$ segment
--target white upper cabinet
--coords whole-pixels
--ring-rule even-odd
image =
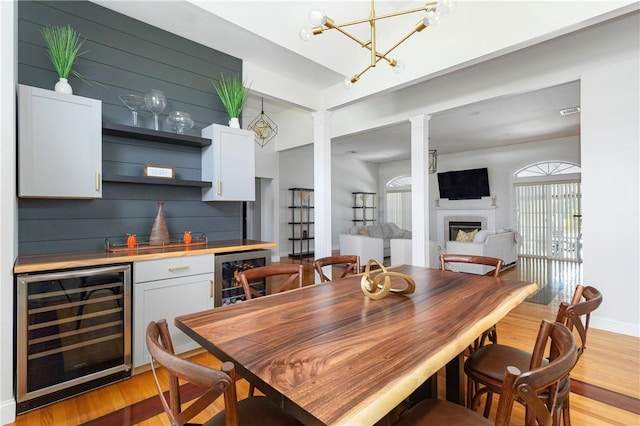
[[[202,150],[202,181],[212,181],[212,187],[202,189],[202,201],[255,201],[255,150],[254,133],[243,129],[231,128],[227,126],[213,124],[202,130],[202,137],[212,139],[212,144]]]
[[[18,143],[19,196],[39,198],[102,198],[101,174],[102,170],[102,150],[101,101],[23,85],[19,85],[18,102],[19,116]]]

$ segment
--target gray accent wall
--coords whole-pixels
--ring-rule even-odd
[[[164,122],[170,111],[188,111],[195,122],[194,128],[184,133],[199,137],[201,129],[212,123],[226,124],[229,119],[210,82],[222,75],[241,75],[242,61],[238,59],[128,17],[87,1],[19,1],[18,6],[18,83],[52,90],[58,78],[48,58],[40,28],[46,25],[70,25],[86,40],[83,46],[87,53],[80,57],[75,68],[88,82],[84,82],[75,77],[69,79],[75,95],[102,100],[103,123],[131,125],[132,114],[117,97],[122,94],[133,93],[142,95],[150,89],[161,89],[168,98],[167,107],[160,117],[161,131],[174,131]],[[19,255],[103,249],[105,237],[112,241],[123,241],[128,233],[136,233],[140,240],[147,240],[158,210],[158,201],[164,201],[163,210],[171,236],[178,236],[188,229],[196,235],[205,234],[210,241],[242,238],[242,202],[201,202],[201,188],[130,183],[103,182],[103,198],[95,200],[19,199]],[[115,170],[142,174],[143,164],[173,165],[178,179],[201,180],[199,149],[105,136],[103,140],[103,175]],[[138,127],[153,128],[153,115],[144,109],[138,113]]]

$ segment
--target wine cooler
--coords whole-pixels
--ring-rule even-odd
[[[105,267],[36,274],[25,274],[17,276],[16,366],[17,376],[17,413],[23,412],[129,377],[131,372],[131,265],[118,265]]]
[[[238,302],[245,299],[243,287],[235,279],[236,273],[249,269],[269,265],[271,253],[269,250],[254,250],[242,252],[219,255],[215,254],[215,283],[214,306],[222,306]],[[262,279],[249,284],[262,294],[266,294],[268,291],[266,280]]]

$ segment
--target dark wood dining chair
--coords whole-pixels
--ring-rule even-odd
[[[282,292],[290,289],[302,287],[303,273],[303,268],[302,264],[281,264],[277,265],[270,265],[246,270],[238,273],[237,278],[238,282],[242,285],[245,295],[245,299],[249,300],[253,298],[262,296],[262,294],[250,286],[250,282],[261,279],[266,279],[272,277],[285,277],[284,282],[279,285],[277,292]]]
[[[171,338],[166,320],[151,321],[146,330],[146,344],[152,359],[151,365],[159,397],[163,407],[172,425],[182,426],[206,408],[218,398],[223,395],[225,409],[206,422],[207,426],[265,425],[300,425],[301,423],[287,414],[273,402],[265,397],[251,397],[237,401],[235,369],[233,363],[225,362],[219,370],[175,356]],[[180,398],[179,379],[207,389],[197,399],[183,410]],[[167,370],[169,384],[168,401],[160,383],[154,362]]]
[[[452,263],[459,263],[472,264],[492,267],[493,269],[483,275],[498,277],[501,271],[503,264],[502,259],[492,257],[460,254],[440,254],[440,264],[442,270],[447,270],[449,265]],[[465,352],[466,357],[474,351],[483,346],[488,341],[495,344],[498,340],[497,329],[495,325],[494,325],[483,332],[481,336],[475,340],[473,344],[469,346]]]
[[[467,406],[473,410],[479,406],[482,395],[486,395],[484,414],[487,418],[490,411],[493,394],[501,391],[504,369],[509,364],[521,369],[529,368],[532,361],[532,354],[519,349],[503,345],[488,345],[473,353],[467,360],[464,367],[467,378]],[[578,285],[570,302],[561,302],[555,321],[565,324],[571,331],[575,330],[579,336],[578,359],[582,354],[586,347],[587,332],[589,328],[590,314],[602,304],[602,294],[595,287]],[[563,409],[557,411],[558,416],[562,414],[563,424],[567,426],[571,425],[569,405],[570,380],[568,376],[563,382],[557,398],[557,404]],[[554,425],[559,424],[560,417],[554,420]]]
[[[552,323],[543,319],[537,336],[531,361],[531,368],[523,370],[511,365],[504,368],[495,424],[478,413],[463,406],[442,400],[430,399],[422,401],[401,416],[394,426],[425,425],[496,425],[503,426],[509,424],[514,402],[518,401],[526,405],[526,415],[525,424],[530,425],[537,424],[549,426],[553,423],[558,407],[547,402],[553,401],[560,389],[562,380],[566,378],[575,365],[578,356],[577,343],[572,331],[560,322]],[[548,346],[550,355],[548,359],[543,358]],[[548,395],[544,399],[539,395]]]
[[[343,278],[351,274],[357,274],[361,271],[360,264],[360,259],[358,255],[336,255],[334,256],[329,256],[321,258],[315,260],[313,265],[320,277],[321,282],[326,282],[331,281],[331,278],[324,274],[323,267],[328,266],[343,265],[345,268],[339,278]]]

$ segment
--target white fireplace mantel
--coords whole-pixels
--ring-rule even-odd
[[[444,223],[445,223],[445,218],[452,216],[457,217],[481,217],[486,219],[487,227],[490,230],[495,229],[495,225],[496,209],[495,208],[477,209],[470,208],[460,209],[436,209],[436,226],[438,243],[443,249],[446,247]]]

